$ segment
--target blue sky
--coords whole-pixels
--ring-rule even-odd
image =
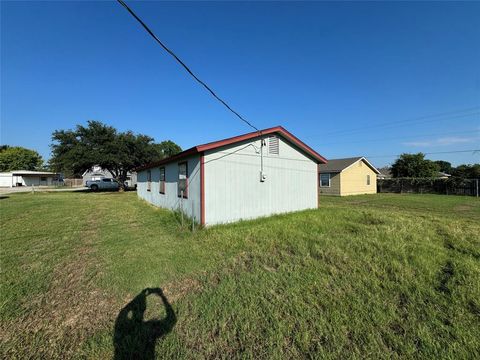
[[[327,158],[367,155],[377,167],[390,163],[402,152],[438,152],[480,148],[480,3],[401,3],[247,2],[129,2],[130,6],[193,71],[246,118],[260,128],[282,125]],[[184,148],[251,131],[196,83],[157,45],[117,2],[1,2],[1,143],[32,148],[48,158],[52,130],[71,128],[90,119],[103,121],[120,129],[150,135],[158,141],[172,139]],[[432,159],[445,159],[455,164],[480,162],[480,153],[428,155]]]

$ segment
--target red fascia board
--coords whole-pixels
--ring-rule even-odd
[[[136,169],[138,171],[168,163],[198,153],[210,150],[255,138],[264,135],[270,135],[268,134],[278,133],[307,153],[319,163],[327,163],[326,159],[314,150],[281,126],[278,126],[270,128],[245,134],[197,146],[184,151],[178,154],[160,161],[143,166]]]

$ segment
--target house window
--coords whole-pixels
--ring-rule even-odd
[[[47,177],[41,177],[40,180],[43,181],[47,181]]]
[[[165,194],[165,167],[161,167],[160,169],[159,184],[159,191],[161,194]]]
[[[151,191],[151,170],[148,170],[147,173],[147,191]]]
[[[367,185],[370,185],[370,176],[368,173],[367,178]]]
[[[330,187],[330,173],[323,173],[325,174],[320,174],[320,187]]]
[[[183,191],[183,198],[188,198],[188,167],[187,162],[183,162],[178,164],[178,196],[181,197]]]
[[[274,136],[270,136],[269,139],[269,148],[268,150],[270,155],[279,155],[279,141],[278,137]]]

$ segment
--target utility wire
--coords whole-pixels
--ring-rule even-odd
[[[446,136],[462,134],[471,134],[480,131],[476,129],[470,129],[472,130],[458,131],[451,132],[445,133],[439,133],[419,134],[411,136],[394,137],[376,138],[357,140],[353,141],[349,140],[343,140],[332,142],[322,143],[322,146],[329,145],[342,144],[349,143],[347,144],[358,143],[363,143],[378,142],[394,140],[407,140],[423,138],[430,136]]]
[[[402,126],[408,124],[420,123],[424,123],[436,121],[441,121],[451,119],[460,118],[478,115],[480,114],[479,109],[480,111],[480,106],[477,106],[454,111],[439,113],[432,115],[423,116],[404,120],[384,122],[380,123],[372,124],[368,124],[361,127],[340,130],[336,130],[329,132],[323,133],[322,136],[329,135],[349,134],[361,132],[366,129],[379,128]]]
[[[211,89],[205,82],[198,78],[182,60],[160,40],[153,32],[133,11],[123,0],[117,0],[142,26],[158,44],[180,64],[193,78],[207,90],[210,94],[227,108],[231,112],[242,121],[255,130],[260,132],[258,128],[253,125],[236,111],[233,109]]]
[[[421,152],[425,155],[442,154],[462,153],[466,153],[470,152],[473,154],[479,153],[480,156],[480,149],[471,149],[469,150],[464,150],[450,151],[430,152]],[[401,155],[399,154],[393,154],[395,155],[390,155],[366,156],[364,157],[371,158],[380,158],[385,157],[383,158],[390,157],[398,157]]]

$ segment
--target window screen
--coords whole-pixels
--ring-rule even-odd
[[[148,170],[147,173],[147,191],[151,191],[151,170]]]
[[[178,164],[178,196],[181,196],[183,190],[183,197],[186,198],[188,197],[188,167],[187,162],[183,162]]]
[[[320,187],[330,187],[330,173],[326,173],[324,174],[320,174]]]
[[[160,169],[159,184],[159,192],[163,194],[165,194],[165,167],[161,167]]]

